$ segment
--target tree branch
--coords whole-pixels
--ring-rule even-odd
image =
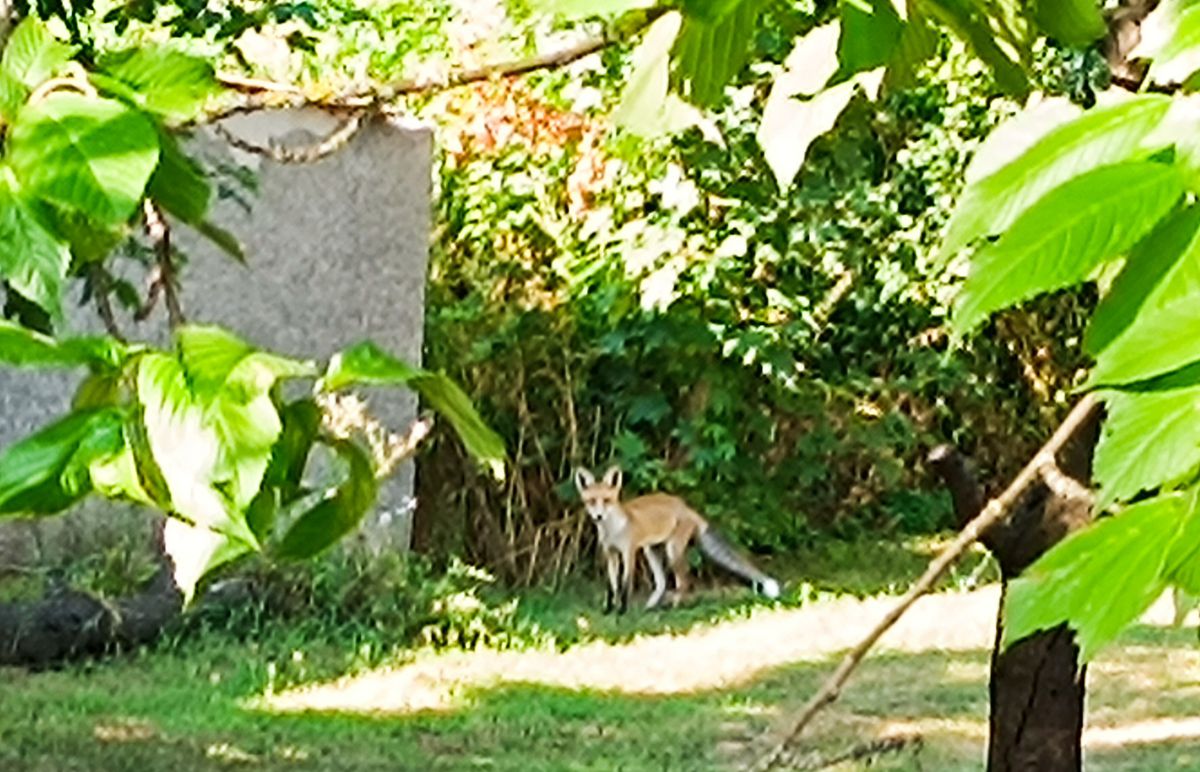
[[[323,101],[309,100],[296,86],[222,76],[222,79],[244,88],[262,87],[259,91],[236,104],[222,107],[206,115],[203,122],[212,123],[236,115],[267,109],[283,109],[309,106],[332,110],[360,110],[396,100],[402,96],[442,91],[487,80],[513,77],[540,70],[564,66],[638,34],[667,11],[664,7],[645,11],[641,23],[622,29],[612,29],[559,50],[520,59],[461,70],[439,78],[407,78],[359,92],[348,93]]]
[[[110,288],[109,275],[102,265],[97,264],[92,267],[90,274],[97,312],[103,323],[108,334],[119,341],[125,341],[116,319],[110,300]]]
[[[160,293],[164,298],[167,306],[169,327],[173,331],[186,322],[177,292],[170,236],[170,228],[161,212],[150,199],[145,199],[143,206],[145,232],[154,245],[157,259],[146,302],[134,317],[139,321],[145,320],[152,310]]]
[[[1099,404],[1090,393],[1078,402],[1048,441],[999,496],[991,500],[978,515],[965,525],[957,536],[929,565],[924,573],[874,628],[847,654],[834,672],[804,707],[780,743],[749,769],[760,771],[775,769],[786,758],[789,748],[820,710],[836,700],[845,684],[869,651],[918,599],[929,592],[955,561],[989,528],[1004,519],[1026,489],[1042,478],[1045,457],[1051,458],[1087,423]]]
[[[313,163],[336,152],[349,143],[365,123],[368,111],[363,110],[352,115],[316,144],[300,148],[290,148],[277,145],[273,142],[267,146],[258,145],[235,135],[218,123],[214,125],[214,129],[219,136],[232,146],[240,150],[269,158],[279,163]]]

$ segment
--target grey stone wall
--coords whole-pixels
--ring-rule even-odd
[[[206,156],[235,160],[258,171],[259,191],[248,212],[232,198],[215,202],[213,219],[240,238],[247,250],[249,265],[244,268],[182,226],[172,233],[189,260],[184,270],[182,300],[189,321],[219,322],[262,347],[300,357],[326,358],[335,351],[368,337],[411,362],[419,362],[422,343],[424,292],[429,244],[432,136],[428,128],[380,118],[364,128],[341,151],[310,165],[283,165],[232,149],[209,132],[196,137],[192,146]],[[50,522],[0,522],[0,567],[56,559],[60,553],[92,548],[105,541],[105,533],[130,528],[130,515],[114,513],[111,505],[91,503],[69,517]],[[65,410],[79,375],[0,370],[0,447],[19,439]],[[228,119],[224,125],[233,134],[259,144],[309,145],[335,128],[336,119],[316,110],[257,113]],[[408,546],[413,469],[409,462],[385,485],[379,509],[363,531],[374,548]],[[416,398],[406,392],[366,392],[374,414],[399,431],[415,417]],[[165,342],[165,311],[161,308],[139,329],[126,321],[127,335]],[[99,329],[90,309],[75,310],[75,329]]]

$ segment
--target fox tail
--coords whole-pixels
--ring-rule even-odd
[[[755,590],[769,598],[776,599],[780,594],[780,585],[776,580],[764,573],[739,554],[731,544],[711,527],[707,527],[700,532],[698,538],[699,545],[705,554],[721,567],[751,583]]]

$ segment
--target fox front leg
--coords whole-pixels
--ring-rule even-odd
[[[622,568],[618,614],[624,614],[627,610],[632,587],[633,574],[635,565],[635,552],[631,547],[621,552],[622,564]]]
[[[605,599],[603,609],[603,613],[607,614],[613,611],[615,598],[618,592],[618,584],[620,575],[619,554],[613,550],[608,550],[606,554],[607,579]]]

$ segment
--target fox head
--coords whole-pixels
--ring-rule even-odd
[[[592,472],[585,468],[579,468],[575,474],[575,482],[587,511],[592,520],[599,523],[611,512],[615,511],[619,506],[619,498],[622,481],[622,473],[619,467],[613,466],[606,471],[601,481],[597,482]]]

